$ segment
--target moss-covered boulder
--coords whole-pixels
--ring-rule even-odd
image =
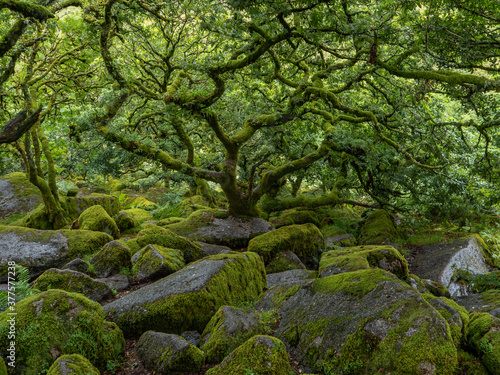
[[[262,234],[273,230],[272,226],[264,220],[259,218],[240,218],[229,216],[227,212],[222,210],[208,209],[202,209],[194,212],[182,222],[166,226],[175,233],[193,240],[218,245],[227,246],[233,249],[237,249],[246,247],[251,239]]]
[[[200,340],[200,348],[206,353],[206,361],[209,363],[219,363],[230,353],[239,346],[255,335],[264,333],[262,327],[260,326],[257,314],[254,310],[239,308],[228,306],[222,306],[212,318],[201,335]]]
[[[115,239],[120,236],[120,232],[116,223],[107,213],[100,205],[96,205],[91,207],[90,207],[81,214],[78,219],[78,225],[80,229],[85,230],[89,230],[102,232],[106,233],[110,235]]]
[[[133,265],[132,270],[134,275],[136,275],[139,281],[148,280],[152,280],[167,276],[182,269],[185,265],[183,254],[180,250],[165,247],[158,245],[148,245],[135,254],[132,258]]]
[[[266,273],[269,274],[275,273],[282,272],[294,269],[305,269],[304,265],[294,252],[288,251],[289,252],[282,253],[277,256],[270,261],[266,267]]]
[[[134,197],[130,197],[125,200],[122,206],[126,209],[132,209],[136,208],[143,209],[149,211],[155,210],[159,206],[155,203],[142,196],[136,196]]]
[[[54,289],[24,299],[14,305],[16,338],[16,372],[25,375],[36,375],[49,368],[60,355],[69,354],[80,354],[101,370],[105,369],[106,361],[111,360],[117,360],[123,349],[125,342],[120,330],[115,324],[105,322],[100,305],[96,302],[89,300],[81,294]],[[0,355],[5,357],[9,342],[8,333],[11,326],[12,317],[7,310],[0,315]]]
[[[469,328],[466,337],[466,346],[482,360],[482,362],[491,374],[500,374],[500,319],[487,313],[472,312],[470,315],[470,319]]]
[[[136,346],[137,353],[143,362],[146,368],[156,373],[163,374],[182,374],[186,372],[200,372],[205,362],[205,355],[201,350],[181,337],[177,335],[151,331],[146,331],[140,338]]]
[[[208,254],[202,251],[200,244],[178,235],[168,229],[153,225],[148,225],[147,227],[139,232],[136,241],[142,247],[152,244],[154,244],[169,248],[177,249],[182,251],[184,258],[186,262],[191,262],[202,258]]]
[[[392,246],[359,246],[328,251],[322,254],[319,267],[319,273],[320,277],[325,277],[341,273],[350,272],[365,269],[369,269],[374,267],[386,270],[391,272],[403,280],[407,280],[409,276],[408,264],[405,258]]]
[[[104,246],[90,261],[90,264],[94,266],[94,270],[97,277],[105,278],[118,273],[125,268],[129,270],[132,268],[131,255],[130,249],[126,246],[116,241],[111,241]]]
[[[401,242],[401,237],[395,226],[391,216],[384,210],[377,210],[368,214],[361,228],[359,239],[359,244],[372,245],[395,244]]]
[[[288,375],[292,372],[285,346],[280,340],[274,337],[263,335],[258,336],[254,336],[226,357],[221,364],[207,371],[205,375],[245,375],[251,372],[261,375]]]
[[[7,282],[7,262],[12,261],[29,269],[31,277],[37,277],[46,270],[50,268],[59,268],[68,262],[78,257],[93,253],[113,239],[105,233],[82,230],[69,230],[45,231],[27,228],[10,226],[0,226],[0,283]]]
[[[16,172],[0,177],[0,220],[12,215],[28,213],[37,207],[42,201],[42,197],[40,192],[28,179],[24,173],[20,172]]]
[[[290,225],[311,223],[319,227],[321,223],[317,215],[314,211],[308,210],[293,209],[289,209],[281,212],[276,216],[269,218],[269,222],[276,228]]]
[[[46,271],[36,279],[33,285],[33,288],[41,291],[45,291],[51,289],[59,289],[71,292],[81,293],[91,300],[98,302],[111,296],[112,292],[108,285],[101,281],[95,280],[83,273],[70,270],[62,270],[53,268]]]
[[[262,262],[256,253],[239,253],[221,254],[208,257],[193,263],[173,274],[128,294],[102,307],[109,318],[120,326],[127,336],[136,337],[148,330],[179,334],[184,331],[196,330],[201,333],[211,318],[222,305],[234,305],[257,298],[266,286],[265,270]]]
[[[452,337],[456,346],[459,347],[463,337],[464,337],[467,332],[469,324],[469,315],[467,311],[464,307],[460,306],[453,300],[443,297],[437,297],[431,294],[425,294],[421,296],[448,322]]]
[[[5,362],[1,356],[0,359],[0,375],[7,375],[7,367],[5,363]],[[15,362],[11,362],[12,364],[11,368],[15,366]]]
[[[120,231],[120,232],[124,232],[133,228],[139,227],[140,225],[139,221],[137,219],[131,212],[125,211],[120,211],[114,218],[114,220]]]
[[[94,366],[84,357],[78,354],[67,354],[58,358],[53,364],[48,371],[47,375],[100,375],[99,370]]]
[[[294,225],[282,227],[272,232],[266,233],[252,239],[248,245],[248,251],[252,251],[257,253],[263,257],[265,263],[268,264],[271,260],[279,254],[288,251],[293,251],[304,263],[311,263],[312,257],[319,257],[320,250],[324,248],[324,239],[322,234],[318,228],[313,224],[308,223],[301,225]]]
[[[389,272],[379,269],[368,269],[315,279],[297,289],[293,296],[289,290],[288,295],[279,312],[282,321],[274,335],[282,340],[295,358],[305,365],[320,371],[333,373],[342,372],[346,369],[356,369],[357,373],[389,373],[393,375],[414,374],[453,374],[457,361],[456,349],[448,324],[445,319],[422,298],[418,292]]]

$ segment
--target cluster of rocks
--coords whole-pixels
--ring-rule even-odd
[[[179,212],[188,217],[155,222],[140,218],[129,210],[109,212],[110,205],[93,204],[81,212],[73,228],[54,231],[14,226],[0,226],[0,283],[7,279],[7,261],[13,261],[29,270],[33,278],[31,290],[38,292],[21,300],[13,307],[16,313],[16,373],[25,374],[99,374],[111,363],[119,363],[125,344],[125,338],[137,339],[136,352],[146,368],[155,373],[171,374],[202,371],[205,364],[215,364],[205,374],[257,374],[288,375],[292,372],[289,355],[298,361],[306,372],[328,374],[500,374],[500,319],[494,316],[495,306],[486,311],[469,311],[455,302],[442,282],[450,261],[456,261],[458,252],[469,246],[474,247],[474,256],[489,257],[479,237],[473,236],[440,252],[444,264],[436,264],[429,280],[427,276],[428,267],[421,267],[418,276],[410,273],[407,262],[398,249],[399,234],[388,214],[383,211],[371,212],[362,223],[359,237],[327,226],[312,212],[287,212],[271,221],[276,227],[261,219],[228,218],[226,211],[196,205],[193,211],[185,201]],[[0,314],[0,373],[4,372],[8,351],[9,315],[6,311]],[[147,284],[114,299],[116,292],[129,288],[129,281]]]

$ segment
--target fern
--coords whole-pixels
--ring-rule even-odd
[[[26,267],[15,264],[15,272],[17,281],[13,282],[14,288],[14,293],[16,302],[18,302],[25,298],[38,293],[38,291],[30,287],[29,283],[30,277],[29,271]],[[8,307],[8,291],[0,291],[0,312],[5,311]]]

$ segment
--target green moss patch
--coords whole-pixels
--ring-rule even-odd
[[[87,230],[98,231],[106,233],[116,239],[120,236],[120,232],[116,223],[107,213],[104,208],[98,205],[95,205],[85,210],[79,217],[78,222],[79,228],[83,230]]]
[[[380,268],[391,272],[403,280],[407,280],[409,276],[408,264],[405,258],[392,246],[359,246],[342,249],[333,250],[323,253],[320,261],[319,270],[320,277],[324,277],[339,273],[352,272],[358,270],[373,268]]]
[[[263,234],[250,240],[248,247],[248,251],[252,251],[257,253],[262,256],[266,265],[274,257],[283,252],[292,251],[302,260],[311,257],[317,256],[320,250],[324,248],[324,240],[323,236],[317,227],[313,224],[309,224],[285,226],[274,231]]]

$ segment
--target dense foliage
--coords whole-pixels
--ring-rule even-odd
[[[28,3],[0,0],[0,120],[7,124],[0,132],[0,174],[23,168],[44,194],[45,204],[56,227],[64,223],[58,198],[57,178],[93,180],[126,175],[145,184],[176,184],[184,180],[208,198],[216,187],[222,189],[232,214],[252,216],[293,207],[348,203],[353,205],[376,206],[458,218],[472,212],[494,212],[498,211],[500,162],[499,111],[500,4],[495,0],[385,1],[329,0],[273,1],[195,1],[162,2],[137,0],[78,1]],[[9,126],[23,132],[27,123],[32,129],[13,142]]]

